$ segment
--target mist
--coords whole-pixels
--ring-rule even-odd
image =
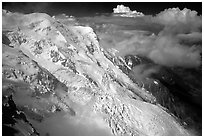
[[[102,47],[109,48],[114,48],[118,51],[117,56],[134,55],[138,55],[146,57],[150,59],[157,64],[164,66],[171,67],[179,67],[190,68],[199,67],[201,64],[202,35],[202,17],[197,15],[197,12],[185,8],[181,10],[177,8],[172,8],[164,10],[155,16],[145,15],[144,17],[130,18],[131,22],[128,24],[127,19],[122,17],[121,18],[117,17],[117,20],[121,22],[122,26],[117,23],[117,29],[109,31],[112,33],[105,34],[100,36],[102,38],[101,43]],[[150,25],[153,28],[157,29],[158,33],[157,33],[151,31],[155,29],[142,29],[145,28],[149,28]],[[129,31],[128,38],[126,34],[125,23]],[[139,33],[135,30],[142,30],[144,31],[143,35],[141,32]],[[116,19],[112,18],[113,24]],[[121,37],[121,34],[124,34],[124,37]],[[133,30],[130,30],[130,25]],[[117,36],[120,35],[120,37]]]
[[[33,120],[30,120],[35,128],[39,131],[41,135],[62,136],[83,136],[81,135],[88,136],[110,136],[112,135],[105,123],[101,119],[94,117],[91,119],[90,115],[88,116],[80,115],[75,117],[71,117],[67,115],[64,113],[57,113],[57,114],[48,118],[47,118],[43,121],[41,123]]]
[[[138,65],[134,67],[133,68],[129,75],[131,76],[131,78],[138,80],[136,81],[141,81],[149,77],[151,77],[151,75],[155,73],[155,74],[159,72],[160,68],[161,67],[155,66],[149,66],[142,64],[143,65]]]

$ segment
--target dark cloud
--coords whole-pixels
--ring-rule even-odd
[[[3,9],[4,9],[14,12],[26,13],[41,12],[48,13],[49,9],[52,5],[52,3],[46,2],[4,2],[3,5]]]

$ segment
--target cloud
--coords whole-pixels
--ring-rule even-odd
[[[174,37],[170,36],[152,36],[152,38],[146,37],[137,37],[139,36],[123,41],[116,46],[115,48],[119,51],[118,56],[124,56],[130,54],[135,55],[139,55],[147,57],[156,63],[159,64],[166,66],[176,66],[189,67],[189,68],[198,66],[201,64],[201,60],[200,53],[201,51],[194,46],[190,46],[180,44],[178,39]]]
[[[157,66],[150,66],[143,64],[135,66],[129,74],[130,77],[139,81],[140,81],[146,78],[151,76],[152,74],[157,73],[159,72],[160,68]]]
[[[22,23],[22,20],[21,22],[22,18],[22,14],[18,13],[12,13],[6,10],[2,10],[2,30],[5,30],[11,28],[9,29],[13,28]]]
[[[186,9],[181,10],[177,8],[170,8],[172,9],[167,9],[154,16],[149,15],[147,16],[132,18],[126,17],[102,16],[93,17],[85,18],[78,18],[80,22],[86,22],[93,25],[98,24],[102,27],[103,34],[102,32],[99,36],[101,46],[108,48],[114,48],[119,51],[118,56],[124,56],[129,54],[136,55],[140,55],[149,58],[156,63],[161,65],[168,66],[178,66],[190,68],[196,67],[200,65],[201,61],[202,29],[202,17],[197,15],[197,11],[191,11],[190,9]],[[6,14],[14,18],[8,18],[4,15],[5,13],[3,12],[2,20],[3,28],[7,26],[12,26],[14,23],[21,24],[20,14],[16,13],[12,15]],[[130,9],[126,8],[126,12],[132,11]],[[137,30],[144,30],[143,34]],[[4,24],[6,23],[10,25]]]
[[[197,12],[196,11],[192,11],[189,9],[185,8],[182,10],[181,10],[178,8],[171,8],[167,9],[163,11],[156,15],[155,19],[160,23],[166,25],[177,25],[179,23],[187,24],[190,23],[195,23],[195,21],[201,25],[202,21],[201,23],[201,17],[197,15]]]
[[[125,38],[126,31],[124,27],[121,32],[120,27],[116,28],[119,30],[112,30],[110,34],[105,34],[105,38],[108,38],[107,41],[104,38],[101,43],[109,46],[114,48],[118,50],[117,56],[123,56],[131,54],[134,55],[138,55],[146,57],[150,59],[154,62],[161,65],[166,66],[171,66],[169,67],[178,66],[188,68],[192,68],[197,67],[201,65],[201,59],[202,31],[202,20],[201,16],[198,16],[196,11],[192,11],[186,8],[182,10],[175,8],[167,9],[161,12],[155,16],[146,16],[139,18],[131,18],[131,25],[128,25],[128,18],[123,21],[120,19],[127,28],[131,26],[132,30],[129,29],[129,36]],[[148,34],[143,33],[139,33],[133,30],[138,30],[138,28],[143,29],[141,26],[145,27],[149,27],[155,28],[158,26],[160,26],[157,33],[152,32],[152,36],[149,28],[150,33]],[[120,34],[124,34],[124,38],[117,37]],[[138,21],[142,21],[139,24]],[[113,39],[111,41],[108,39]]]
[[[191,32],[193,33],[185,34],[178,34],[177,36],[179,40],[180,41],[184,43],[192,45],[196,43],[199,43],[201,46],[202,40],[202,33],[200,32]]]
[[[154,42],[153,47],[154,47],[147,56],[155,62],[155,63],[167,66],[176,66],[189,67],[189,68],[198,66],[201,64],[200,51],[196,49],[197,48],[192,46],[190,47],[186,46],[178,43],[178,39],[175,38],[170,36],[159,36]]]
[[[140,17],[145,15],[141,12],[137,12],[136,10],[132,11],[131,12],[130,8],[123,5],[117,5],[117,7],[115,8],[113,8],[113,13],[116,14],[122,14],[119,16],[126,17]]]
[[[181,10],[178,8],[170,8],[172,9],[167,9],[163,11],[158,14],[154,18],[158,24],[159,23],[165,25],[164,29],[158,34],[157,38],[154,42],[154,46],[157,47],[153,49],[149,55],[149,58],[156,62],[156,63],[168,66],[194,67],[198,66],[201,64],[201,60],[200,53],[201,53],[200,48],[195,47],[196,43],[198,42],[202,43],[202,20],[201,16],[198,16],[196,11],[192,11],[189,9],[183,8],[185,9]]]
[[[156,15],[157,16],[153,18],[154,21],[160,24],[162,24],[166,27],[160,32],[162,34],[160,35],[173,34],[171,35],[180,34],[188,34],[194,32],[200,32],[201,34],[202,28],[202,17],[197,15],[197,13],[196,11],[192,11],[189,9],[183,8],[185,9],[181,10],[178,8],[171,8],[163,11]]]
[[[59,14],[51,17],[54,18],[56,20],[57,20],[64,24],[69,25],[77,25],[78,24],[76,18],[75,17],[71,15],[67,15],[63,13],[64,14]]]
[[[71,15],[67,15],[64,13],[60,14],[53,16],[57,19],[66,19],[75,18],[75,17]]]
[[[53,19],[48,15],[44,13],[34,13],[27,15],[21,13],[15,12],[13,13],[6,10],[2,10],[2,29],[3,31],[8,30],[16,29],[21,28],[28,27],[29,24],[33,22],[38,21],[44,19],[42,20],[52,21]]]

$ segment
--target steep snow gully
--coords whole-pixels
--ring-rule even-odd
[[[7,135],[8,132],[14,135],[193,135],[180,124],[175,117],[167,113],[166,109],[160,106],[157,102],[155,97],[149,92],[139,88],[129,77],[122,72],[116,64],[108,59],[112,56],[100,46],[97,37],[92,28],[88,27],[74,25],[64,24],[45,14],[41,13],[25,14],[27,15],[13,13],[3,10],[3,19],[2,34],[3,38],[2,51],[2,65],[3,121],[3,134]],[[125,67],[127,65],[121,62]]]

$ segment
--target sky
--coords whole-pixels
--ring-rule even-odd
[[[150,59],[157,64],[170,67],[179,66],[189,68],[199,67],[201,64],[202,33],[202,3],[189,2],[189,3],[168,2],[160,3],[156,2],[152,3],[143,2],[145,3],[134,2],[128,3],[114,2],[98,2],[92,3],[88,2],[84,3],[65,3],[60,2],[56,3],[3,3],[3,9],[6,9],[12,12],[24,13],[41,12],[57,17],[63,14],[76,16],[80,23],[86,22],[86,24],[92,27],[96,31],[97,25],[102,25],[102,32],[107,31],[111,32],[99,35],[98,36],[104,39],[104,45],[102,44],[102,40],[100,40],[101,46],[108,49],[111,48],[118,50],[117,56],[123,56],[131,54],[134,55],[138,55],[146,57]],[[141,17],[131,18],[117,17],[112,14],[115,7],[122,4],[128,8],[131,13],[136,10],[137,12],[141,12],[145,15]],[[8,19],[11,17],[5,17],[3,21],[7,23],[12,23]],[[18,16],[13,16],[11,21],[18,20]],[[95,13],[110,13],[110,16],[105,14],[100,15]],[[137,32],[138,30],[146,32],[141,34]],[[112,28],[107,26],[112,25]],[[150,36],[145,33],[151,34]]]
[[[73,15],[82,22],[87,21],[87,24],[92,27],[91,24],[97,25],[106,24],[107,27],[102,29],[103,32],[112,29],[110,34],[106,33],[98,36],[105,38],[102,47],[113,48],[119,51],[116,56],[124,56],[129,54],[147,57],[157,64],[165,66],[179,66],[189,68],[198,67],[201,65],[202,31],[202,3],[196,2],[171,3],[167,2],[160,3],[156,2],[152,3],[142,2],[144,3],[138,2],[125,3],[117,2],[98,2],[92,3],[88,2],[84,3],[80,2],[70,3],[55,2],[57,3],[3,3],[3,8],[12,12],[24,13],[41,12],[49,14],[51,16],[55,15],[56,16],[64,14],[67,15]],[[131,13],[134,9],[138,12],[142,12],[145,16],[135,18],[131,18],[116,17],[111,15],[115,7],[122,4],[130,9]],[[153,33],[150,37],[143,34],[134,33],[130,35],[127,35],[124,30],[130,30],[128,32],[141,30],[149,33]],[[18,16],[13,16],[14,20],[18,20]],[[105,14],[102,13],[110,13],[110,16]],[[11,22],[6,20],[7,16],[4,20],[6,22]],[[107,26],[111,24],[111,29]],[[97,13],[101,13],[103,15],[97,14]]]
[[[81,3],[61,3],[8,3],[2,2],[2,8],[13,12],[19,12],[12,15],[2,14],[2,28],[6,28],[10,24],[21,25],[21,20],[24,20],[19,13],[24,13],[41,12],[49,14],[51,16],[55,15],[56,19],[62,14],[78,17],[77,20],[93,28],[99,38],[100,46],[105,49],[109,49],[113,48],[117,50],[116,56],[137,55],[150,59],[154,64],[150,66],[146,64],[137,65],[132,70],[132,75],[138,80],[142,80],[161,71],[161,67],[168,67],[170,68],[179,67],[183,69],[199,69],[202,65],[202,11],[202,2],[186,2],[180,3],[171,2],[157,3],[159,2],[149,3],[134,2],[128,3],[115,2],[113,3],[102,2],[89,3],[91,2]],[[113,8],[115,8],[121,4],[128,7],[133,11],[142,12],[145,16],[135,18],[129,17],[110,16],[102,13],[113,13]],[[185,78],[189,78],[191,81],[199,77],[185,76]]]
[[[84,16],[94,16],[96,12],[97,13],[112,13],[114,8],[122,4],[129,7],[131,9],[135,9],[140,12],[144,13],[146,15],[153,15],[157,14],[161,11],[168,8],[177,7],[181,9],[186,8],[197,11],[199,15],[202,14],[202,3],[200,2],[148,2],[93,2],[95,3],[89,2],[62,2],[58,2],[52,3],[54,2],[41,3],[23,2],[25,3],[19,2],[3,2],[2,4],[2,8],[13,12],[29,13],[36,12],[44,12],[52,16],[52,15],[56,15],[64,13],[68,15],[79,16],[79,17]]]

